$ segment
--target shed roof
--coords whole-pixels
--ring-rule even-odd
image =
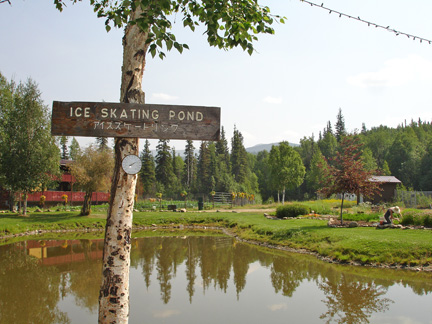
[[[401,181],[395,177],[393,176],[372,176],[370,179],[370,181],[374,182],[391,183],[401,183]]]

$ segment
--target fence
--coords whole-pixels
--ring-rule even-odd
[[[79,202],[83,202],[84,200],[85,192],[56,191],[46,191],[42,192],[32,193],[28,195],[27,202],[39,202],[42,194],[46,197],[46,203],[53,202],[59,202],[59,203],[63,202],[62,196],[67,194],[68,198],[68,203]],[[99,192],[94,192],[92,195],[92,203],[105,203],[109,201],[109,193]]]
[[[243,206],[247,204],[254,204],[255,200],[253,195],[240,194],[236,194],[234,198],[232,193],[222,192],[215,192],[215,195],[213,196],[213,200],[215,204],[224,205],[229,204],[232,206]]]
[[[395,190],[395,198],[397,202],[403,202],[406,207],[419,208],[432,208],[432,191],[411,191]]]

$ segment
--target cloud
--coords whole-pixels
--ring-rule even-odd
[[[154,319],[155,318],[168,318],[177,315],[181,313],[179,310],[172,309],[168,309],[166,310],[157,312],[153,312]]]
[[[277,304],[269,305],[268,307],[271,311],[275,311],[287,309],[287,304],[283,303],[279,304]]]
[[[274,97],[268,96],[264,98],[263,101],[264,102],[272,104],[281,104],[282,102],[282,98],[280,97]]]
[[[153,93],[152,95],[152,99],[166,101],[173,101],[178,99],[178,97],[163,93]]]
[[[417,55],[412,55],[405,58],[392,59],[385,62],[383,67],[377,71],[361,73],[357,75],[348,77],[347,80],[348,84],[358,87],[365,88],[372,88],[393,87],[402,86],[414,81],[432,81],[432,61],[423,58]]]
[[[258,264],[252,264],[249,268],[247,272],[247,275],[251,274],[259,270],[262,267]]]

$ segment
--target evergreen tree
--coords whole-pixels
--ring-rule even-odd
[[[339,108],[339,111],[337,116],[337,120],[335,126],[336,131],[335,134],[338,143],[339,143],[343,137],[347,135],[347,130],[346,132],[344,117],[343,117],[341,108]]]
[[[224,129],[225,128],[221,127],[221,134],[220,139],[216,144],[216,153],[220,160],[224,161],[226,165],[226,169],[227,169],[229,173],[231,168],[230,163],[230,157],[228,145],[228,142],[226,138]]]
[[[253,170],[257,177],[258,181],[259,193],[260,191],[263,201],[267,201],[268,199],[272,197],[271,175],[271,171],[269,167],[269,151],[264,150],[257,153],[256,162]]]
[[[202,141],[200,146],[198,158],[197,171],[197,175],[198,191],[202,193],[207,193],[213,190],[212,186],[211,171],[210,151],[208,147],[208,142]]]
[[[430,141],[423,157],[420,162],[420,166],[419,173],[421,176],[419,182],[419,189],[421,190],[428,191],[432,191],[432,141]]]
[[[150,149],[150,143],[146,138],[145,144],[143,150],[141,154],[142,167],[140,173],[140,177],[143,188],[143,192],[144,196],[147,195],[151,195],[155,194],[156,190],[156,185],[155,166],[154,159]]]
[[[173,170],[172,159],[170,151],[169,140],[164,139],[160,139],[157,146],[157,152],[155,162],[156,160],[156,165],[155,172],[157,181],[162,184],[166,188],[170,188],[175,179],[174,180],[175,176]]]
[[[332,126],[330,121],[328,121],[327,124],[326,128],[324,129],[323,134],[324,136],[326,133],[330,133],[333,134]]]
[[[247,167],[248,169],[247,160],[247,153],[245,148],[243,144],[243,137],[241,133],[235,127],[233,137],[231,143],[231,163],[232,173],[234,178],[237,183],[242,184],[246,183]]]
[[[176,159],[176,154],[175,147],[173,147],[172,150],[172,158],[173,172],[178,178],[179,174],[180,176],[179,171],[177,168]]]
[[[68,160],[69,158],[68,148],[67,146],[68,138],[65,136],[61,136],[60,140],[61,150],[61,159]]]
[[[71,144],[69,147],[70,156],[71,160],[76,160],[77,158],[81,153],[81,149],[79,144],[75,137],[73,137],[71,143]]]
[[[108,144],[108,138],[106,137],[96,137],[96,143],[98,147],[99,150],[104,150],[109,149]]]
[[[183,179],[183,184],[187,190],[187,191],[191,191],[192,188],[196,187],[197,162],[194,151],[195,149],[194,145],[192,140],[187,140],[184,154],[185,156],[184,162],[185,162],[184,166]]]

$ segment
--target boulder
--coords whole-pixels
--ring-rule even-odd
[[[357,222],[353,221],[349,223],[348,226],[350,228],[354,228],[359,226]]]

